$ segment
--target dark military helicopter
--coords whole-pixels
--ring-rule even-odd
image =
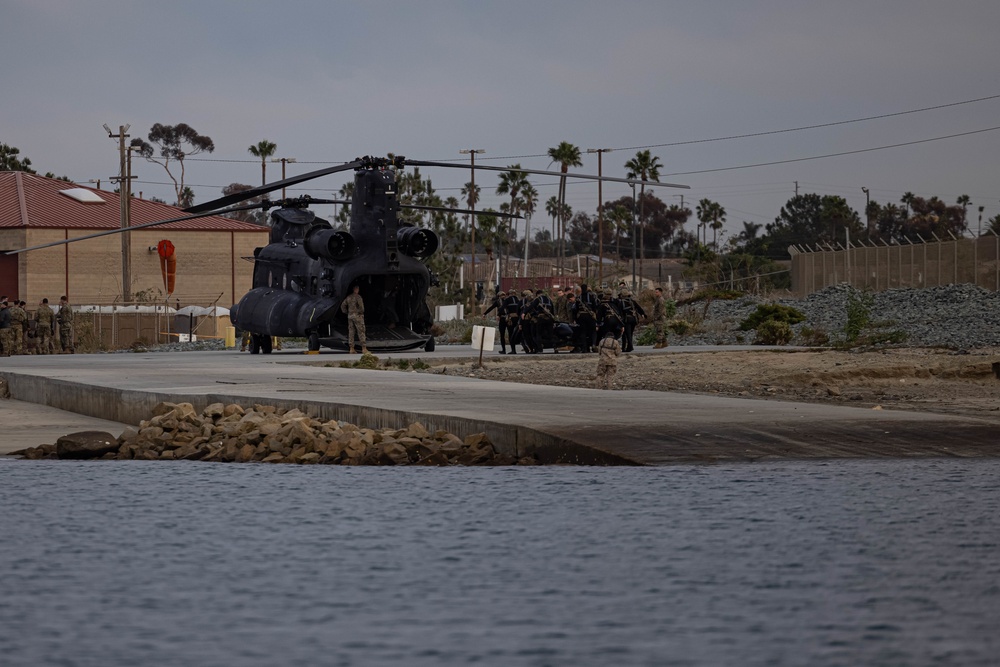
[[[365,157],[343,164],[298,175],[229,195],[184,209],[190,215],[128,227],[132,230],[178,221],[244,210],[277,208],[270,213],[269,244],[255,249],[252,287],[229,312],[234,326],[250,334],[250,352],[270,354],[272,337],[304,337],[313,353],[322,347],[347,350],[347,317],[339,308],[356,285],[364,302],[368,349],[374,351],[433,350],[432,317],[426,302],[427,292],[437,281],[424,262],[439,248],[435,232],[400,220],[397,213],[403,208],[516,217],[505,213],[403,205],[397,200],[396,173],[406,166],[470,169],[470,165],[413,160],[391,155],[386,158]],[[266,194],[331,174],[351,170],[356,171],[352,201],[317,199],[308,196],[270,201]],[[350,229],[338,231],[308,208],[313,204],[351,204]],[[637,180],[517,168],[517,172],[638,184]],[[71,239],[77,241],[127,230],[114,230]],[[478,170],[507,171],[512,168],[475,165]],[[688,186],[646,181],[647,185],[682,187]],[[60,244],[56,242],[14,252],[18,252]],[[241,204],[259,197],[260,202]]]

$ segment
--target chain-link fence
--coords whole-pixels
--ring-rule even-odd
[[[849,248],[807,248],[794,246],[789,249],[792,256],[792,292],[801,298],[831,285],[846,283],[858,288],[879,291],[894,288],[920,288],[951,284],[970,283],[994,291],[1000,291],[1000,236],[990,235],[976,238],[962,238],[924,243],[890,244],[851,244]]]

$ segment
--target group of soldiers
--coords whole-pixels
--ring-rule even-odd
[[[666,310],[662,288],[656,288],[653,312],[649,317],[623,282],[616,297],[611,289],[604,289],[599,296],[584,282],[575,287],[570,286],[557,290],[554,299],[543,290],[499,291],[485,314],[497,313],[501,353],[506,355],[509,344],[511,354],[516,354],[518,345],[527,353],[541,353],[546,346],[559,347],[564,343],[557,334],[560,324],[567,324],[571,333],[572,352],[581,353],[598,352],[599,342],[609,334],[620,343],[623,352],[634,351],[634,332],[641,318],[649,319],[656,331],[656,347],[666,347]]]
[[[25,308],[26,302],[22,300],[10,300],[4,295],[0,299],[0,355],[7,356],[25,354],[55,354],[55,337],[58,333],[61,353],[75,353],[74,332],[74,314],[66,296],[61,297],[58,310],[54,311],[49,305],[47,298],[43,298],[35,312],[30,315]]]

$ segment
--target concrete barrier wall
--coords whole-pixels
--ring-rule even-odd
[[[199,412],[212,403],[235,404],[251,408],[254,404],[271,405],[286,410],[295,408],[322,420],[334,419],[373,429],[404,428],[414,422],[419,422],[432,432],[443,430],[462,437],[484,431],[500,453],[520,457],[532,453],[543,463],[570,463],[586,465],[631,465],[635,463],[622,457],[578,444],[561,437],[519,425],[495,421],[328,402],[264,398],[234,394],[170,394],[129,390],[89,385],[39,376],[0,371],[0,376],[6,380],[11,399],[47,405],[62,410],[92,417],[135,425],[151,417],[153,409],[160,402],[191,403]]]

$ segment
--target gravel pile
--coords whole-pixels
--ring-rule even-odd
[[[961,350],[1000,346],[1000,294],[969,284],[960,284],[920,289],[894,289],[875,293],[869,319],[883,331],[902,331],[907,335],[903,347],[940,347]],[[797,334],[807,327],[827,334],[832,341],[842,339],[847,317],[847,297],[857,289],[838,284],[816,292],[803,299],[769,299],[749,296],[734,300],[714,300],[708,306],[703,302],[679,307],[677,317],[701,324],[697,333],[670,337],[671,345],[736,345],[754,343],[754,331],[740,331],[739,326],[760,304],[773,303],[794,307],[806,315],[806,321],[792,327]],[[119,352],[162,352],[216,350],[226,349],[221,338],[190,343],[173,343],[126,350]],[[284,340],[283,347],[305,347],[300,341]],[[805,343],[800,337],[793,344]]]
[[[921,289],[893,289],[874,294],[874,304],[870,312],[871,321],[885,331],[903,331],[907,336],[904,347],[943,347],[959,350],[1000,346],[1000,294],[969,284],[960,284]],[[671,344],[745,344],[753,342],[755,332],[741,332],[738,325],[762,303],[777,303],[795,308],[806,314],[807,321],[792,327],[798,333],[805,327],[825,332],[832,340],[842,339],[847,317],[848,295],[856,289],[846,285],[830,286],[801,299],[767,299],[748,297],[729,301],[715,300],[707,307],[698,303],[679,308],[677,316],[692,320],[706,314],[701,333],[682,337],[671,336]]]

